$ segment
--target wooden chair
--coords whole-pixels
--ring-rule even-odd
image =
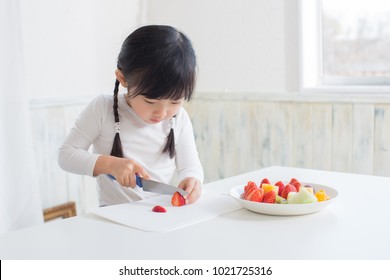
[[[63,219],[71,217],[76,216],[76,206],[75,202],[71,201],[60,205],[55,206],[50,208],[44,209],[43,213],[44,215],[44,220],[45,222],[59,218],[63,218]]]

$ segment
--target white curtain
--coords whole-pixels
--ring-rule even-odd
[[[43,218],[39,192],[35,177],[36,172],[34,163],[28,100],[28,88],[24,82],[22,33],[20,15],[20,0],[0,0],[0,233],[37,225],[43,222]]]

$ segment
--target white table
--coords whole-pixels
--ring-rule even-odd
[[[284,217],[260,215],[243,209],[173,231],[160,233],[137,230],[91,215],[66,219],[0,235],[0,259],[136,259],[140,260],[155,259],[221,259],[267,259],[271,260],[302,259],[314,259],[318,260],[329,259],[390,259],[390,178],[275,166],[267,168],[207,184],[203,187],[225,192],[229,192],[230,188],[245,183],[249,180],[258,180],[267,176],[271,181],[280,180],[289,180],[292,176],[302,181],[317,183],[332,186],[339,191],[339,198],[322,211],[309,215]]]

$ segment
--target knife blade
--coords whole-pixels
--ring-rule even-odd
[[[163,183],[147,179],[137,176],[137,185],[138,185],[143,188],[144,191],[154,192],[157,193],[173,195],[175,192],[179,192],[179,193],[184,196],[189,194],[185,191],[179,188]]]
[[[136,175],[136,182],[139,187],[143,188],[144,191],[147,191],[156,193],[173,195],[175,192],[179,192],[182,195],[188,195],[188,192],[174,186],[159,182],[145,179]],[[115,177],[109,174],[107,174],[108,178],[109,178],[116,181]]]

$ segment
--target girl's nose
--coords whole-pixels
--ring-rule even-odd
[[[162,119],[167,115],[167,111],[165,107],[163,106],[159,106],[154,112],[154,116],[159,117],[161,119]]]

